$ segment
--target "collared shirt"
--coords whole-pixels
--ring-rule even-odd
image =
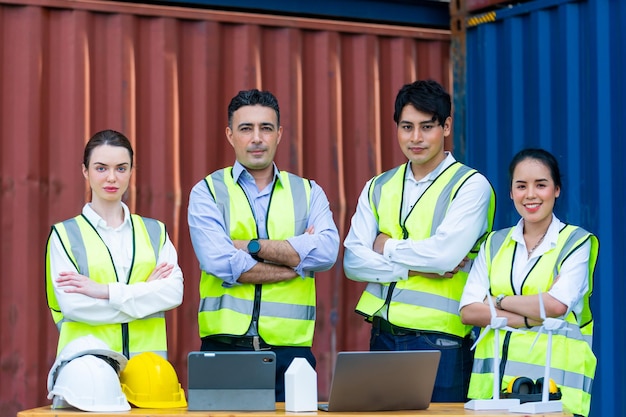
[[[169,310],[181,304],[183,296],[183,274],[178,264],[176,251],[168,235],[163,247],[160,251],[157,265],[164,262],[175,266],[169,277],[149,282],[144,282],[127,285],[133,256],[133,247],[132,226],[128,207],[123,202],[124,221],[118,228],[111,228],[87,203],[83,208],[82,213],[95,228],[108,248],[115,267],[119,282],[109,284],[109,299],[98,299],[82,294],[65,293],[62,288],[57,288],[56,279],[61,271],[78,271],[67,255],[56,233],[51,234],[50,254],[52,279],[56,296],[64,316],[69,319],[94,325],[100,324],[125,323],[159,312]]]
[[[591,249],[591,243],[587,240],[581,247],[575,250],[563,263],[558,280],[547,293],[568,307],[567,315],[572,311],[579,315],[583,307],[583,297],[588,290],[589,266],[589,256]],[[513,230],[511,237],[517,244],[516,251],[514,256],[512,276],[514,288],[517,294],[521,294],[521,287],[525,278],[535,264],[534,260],[557,245],[559,232],[565,225],[553,214],[551,223],[543,241],[532,253],[529,258],[523,235],[523,228],[524,222],[521,218]],[[490,285],[483,244],[470,272],[461,300],[459,309],[471,303],[482,303],[489,291]]]
[[[212,196],[204,179],[202,179],[191,189],[188,211],[188,220],[191,240],[202,270],[223,280],[225,286],[235,285],[241,274],[251,269],[257,262],[245,251],[234,248],[223,218]],[[291,237],[287,240],[299,255],[301,262],[293,269],[301,276],[305,276],[308,271],[318,272],[330,269],[336,262],[339,244],[339,234],[333,219],[328,200],[322,188],[311,180],[311,204],[307,227],[314,226],[314,233]],[[244,190],[252,207],[256,222],[260,239],[267,239],[266,217],[274,181],[281,181],[275,164],[273,181],[262,190],[258,190],[253,177],[239,162],[235,162],[232,172],[235,180]]]
[[[378,232],[378,224],[370,205],[369,196],[369,188],[372,180],[367,182],[359,198],[356,212],[352,218],[350,230],[344,242],[344,270],[348,278],[357,281],[384,283],[407,279],[409,270],[431,273],[443,274],[456,268],[488,228],[488,209],[491,196],[491,187],[487,179],[481,174],[475,174],[470,177],[459,190],[451,204],[443,221],[432,236],[424,240],[399,239],[390,239],[385,243],[383,256],[372,249]],[[409,165],[404,183],[402,218],[406,217],[419,198],[440,173],[455,162],[453,155],[446,152],[446,158],[430,174],[418,181],[414,177]],[[469,271],[468,264],[465,269]]]

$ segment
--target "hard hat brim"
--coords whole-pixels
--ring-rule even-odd
[[[118,374],[125,369],[128,359],[123,355],[115,351],[108,349],[87,349],[62,357],[57,357],[48,374],[47,385],[48,392],[51,392],[54,386],[55,376],[63,365],[81,356],[88,355],[99,355],[108,357],[116,361],[119,365],[119,369]]]

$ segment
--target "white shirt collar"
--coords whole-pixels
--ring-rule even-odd
[[[110,228],[104,219],[97,213],[93,210],[90,203],[87,203],[83,208],[82,213],[87,219],[94,227],[99,228],[105,229]],[[127,225],[130,225],[130,212],[128,206],[124,202],[120,202],[124,213],[124,222],[116,229],[119,229]]]
[[[405,176],[405,180],[413,181],[417,183],[422,182],[433,181],[447,168],[451,165],[456,162],[456,160],[451,153],[452,152],[445,151],[446,156],[442,162],[432,171],[424,177],[418,181],[414,178],[411,167],[411,161],[408,161],[408,164]]]
[[[542,247],[546,244],[549,244],[551,249],[552,248],[556,247],[557,242],[560,231],[564,225],[555,215],[556,214],[552,213],[552,219],[542,243],[541,243],[540,247]],[[511,239],[526,246],[525,245],[523,234],[524,219],[523,218],[518,221],[511,235]]]

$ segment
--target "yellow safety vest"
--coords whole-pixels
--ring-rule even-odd
[[[312,346],[316,312],[314,275],[276,283],[262,284],[240,284],[225,288],[222,280],[202,270],[200,285],[199,332],[201,337],[213,335],[245,335],[253,320],[258,320],[259,335],[270,345],[281,346]],[[281,240],[303,234],[306,230],[309,215],[311,186],[310,181],[281,170],[279,179],[275,180],[266,217],[268,239]],[[246,240],[258,238],[256,220],[244,190],[233,179],[232,166],[210,174],[204,179],[222,214],[226,227],[232,240]]]
[[[107,343],[111,349],[122,353],[128,357],[146,351],[151,351],[167,357],[167,345],[165,316],[163,312],[157,313],[144,318],[121,324],[112,324],[92,325],[65,318],[55,295],[50,268],[49,238],[46,254],[46,289],[48,305],[59,332],[58,353],[70,341],[82,336],[93,335]],[[92,224],[82,214],[52,226],[51,233],[56,233],[69,258],[79,273],[99,283],[105,284],[123,281],[127,277],[118,277],[108,248]],[[155,268],[160,250],[165,242],[166,234],[164,224],[156,220],[132,214],[131,219],[134,240],[133,244],[134,252],[128,285],[145,281]]]
[[[597,260],[599,243],[596,237],[583,229],[575,226],[567,225],[560,231],[556,247],[549,250],[536,260],[535,264],[525,279],[522,288],[522,295],[536,294],[548,291],[567,257],[587,241],[591,241],[591,249],[589,261],[589,290],[584,296],[584,309],[578,317],[572,312],[565,318],[569,330],[553,332],[550,376],[561,389],[563,405],[574,414],[589,415],[592,385],[597,361],[591,346],[593,327],[593,320],[588,301],[592,291],[593,274]],[[500,346],[502,389],[506,388],[511,380],[518,376],[525,376],[535,380],[544,375],[548,338],[544,330],[531,350],[532,345],[541,326],[537,326],[520,333],[500,330]],[[511,237],[513,228],[499,230],[489,235],[485,243],[485,253],[492,294],[516,295],[510,279],[516,247],[516,243]],[[475,357],[468,396],[472,398],[491,398],[493,389],[493,352],[494,334],[491,330],[476,348]]]
[[[471,331],[471,327],[463,324],[458,313],[459,303],[468,273],[460,271],[450,279],[426,279],[420,276],[412,276],[405,280],[389,283],[369,283],[356,306],[356,312],[370,318],[384,306],[388,306],[387,319],[395,325],[406,328],[440,332],[463,337]],[[476,171],[456,161],[441,173],[428,188],[414,206],[403,225],[401,221],[401,212],[405,177],[408,163],[375,177],[370,186],[369,194],[371,207],[378,221],[379,231],[388,235],[395,239],[407,239],[422,240],[432,236],[445,217],[449,206],[455,197],[458,190]],[[493,188],[488,213],[488,228],[487,232],[491,231],[495,210],[495,195]],[[475,258],[485,233],[475,244],[468,257]]]

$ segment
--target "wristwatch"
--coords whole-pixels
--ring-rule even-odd
[[[502,310],[501,304],[502,300],[507,296],[503,294],[499,294],[495,299],[495,305],[498,309]]]
[[[262,257],[261,259],[258,254],[259,253],[261,249],[261,245],[258,239],[254,239],[250,240],[247,246],[248,253],[256,260],[258,261],[262,261]]]

